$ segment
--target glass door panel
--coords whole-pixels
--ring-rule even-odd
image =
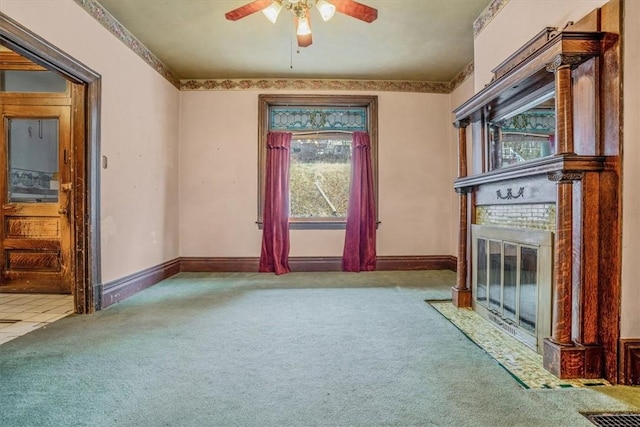
[[[516,316],[516,307],[517,271],[518,263],[517,256],[518,252],[516,244],[506,243],[505,241],[504,246],[504,261],[503,308],[503,315],[506,319],[515,320]]]
[[[8,191],[7,202],[12,203],[57,203],[59,196],[59,163],[58,159],[59,147],[59,123],[57,118],[26,119],[20,118],[7,118],[9,162],[8,173]]]
[[[477,239],[477,249],[478,253],[477,258],[477,270],[476,293],[476,300],[483,305],[487,305],[487,272],[488,274],[487,265],[487,241],[484,239]]]
[[[20,70],[0,70],[0,92],[43,93],[63,93],[67,92],[68,83],[66,79],[54,72],[50,71]]]
[[[502,244],[498,241],[489,241],[489,307],[493,309],[500,310],[501,308],[501,284],[502,262]]]
[[[524,329],[529,331],[535,334],[536,328],[537,298],[537,292],[538,249],[522,246],[520,253],[521,258],[520,283],[519,325]]]

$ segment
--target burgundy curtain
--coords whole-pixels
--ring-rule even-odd
[[[269,132],[267,136],[267,144],[263,220],[263,236],[259,272],[274,272],[279,275],[290,272],[288,261],[290,243],[289,242],[289,174],[291,133],[285,132]]]
[[[368,132],[354,132],[352,146],[352,161],[350,189],[343,258],[343,270],[354,272],[375,270],[376,262],[376,222],[370,140]]]

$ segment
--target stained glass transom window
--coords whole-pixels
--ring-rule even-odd
[[[555,130],[555,120],[556,116],[554,110],[541,110],[537,111],[534,110],[516,115],[508,119],[498,122],[497,125],[501,127],[502,132],[527,132],[537,134],[544,134],[546,135],[553,134]]]
[[[531,104],[523,107],[524,111],[516,112],[512,115],[493,121],[489,130],[490,146],[490,168],[495,169],[549,156],[555,152],[555,133],[556,121],[554,92],[550,92]]]
[[[327,108],[309,108],[271,107],[269,114],[269,130],[294,131],[311,131],[315,130],[330,131],[337,131],[341,130],[354,131],[367,131],[367,109],[363,107]]]

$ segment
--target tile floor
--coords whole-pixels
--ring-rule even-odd
[[[20,336],[47,325],[68,315],[73,314],[73,306],[74,302],[73,295],[27,294],[0,293],[0,345]]]
[[[538,354],[519,341],[498,328],[469,308],[457,308],[450,302],[428,302],[433,307],[458,328],[468,337],[489,354],[509,372],[523,387],[532,389],[598,386],[606,386],[611,384],[603,379],[589,379],[561,380],[543,368],[542,355]]]

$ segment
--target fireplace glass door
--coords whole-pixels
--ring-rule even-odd
[[[519,239],[521,231],[474,225],[474,241],[473,250],[475,255],[473,288],[474,294],[474,306],[477,311],[529,346],[537,350],[539,341],[548,335],[551,305],[550,296],[551,268],[551,259],[550,232],[527,230],[526,235]],[[530,237],[540,233],[542,240],[538,242]]]
[[[507,321],[515,324],[534,335],[536,328],[536,314],[538,287],[537,279],[538,259],[538,248],[515,243],[483,239],[478,239],[477,244],[478,251],[477,270],[476,301]]]
[[[538,250],[535,248],[520,246],[519,293],[519,305],[518,321],[520,326],[531,333],[535,333],[536,327],[537,299],[537,278]]]

